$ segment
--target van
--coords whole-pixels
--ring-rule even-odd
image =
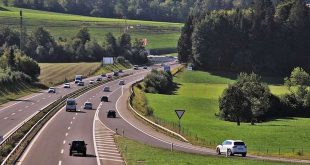
[[[76,109],[77,105],[76,101],[74,100],[76,99],[68,98],[66,102],[66,111],[74,111],[78,110]]]
[[[101,98],[101,102],[108,102],[109,101],[108,96],[102,96]]]
[[[76,75],[75,78],[75,84],[79,83],[78,82],[82,81],[83,77],[82,75]]]

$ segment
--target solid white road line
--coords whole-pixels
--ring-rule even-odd
[[[119,153],[112,153],[108,151],[109,152],[103,151],[99,152],[101,154],[113,155],[117,156],[121,156],[121,154]]]
[[[101,160],[107,160],[112,161],[125,162],[122,160],[115,159],[103,158],[98,158]]]

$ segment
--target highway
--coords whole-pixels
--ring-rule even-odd
[[[30,118],[41,110],[45,107],[59,98],[80,88],[82,88],[71,82],[71,88],[63,88],[63,84],[56,87],[56,93],[47,93],[47,89],[22,98],[16,101],[14,101],[1,105],[0,110],[0,137],[6,138],[11,132],[12,132],[28,118]],[[93,77],[84,80],[86,86],[87,84],[88,86],[89,80],[96,78],[94,77]],[[129,70],[125,72],[127,73],[131,73],[134,71],[130,70]]]

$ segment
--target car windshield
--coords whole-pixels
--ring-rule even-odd
[[[245,145],[245,143],[243,142],[234,142],[234,145]]]
[[[75,105],[75,101],[67,101],[67,105]]]
[[[90,103],[85,103],[85,105],[87,105],[88,106],[92,104]]]

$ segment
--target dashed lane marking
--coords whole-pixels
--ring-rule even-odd
[[[4,120],[8,119],[8,117],[5,117]]]

